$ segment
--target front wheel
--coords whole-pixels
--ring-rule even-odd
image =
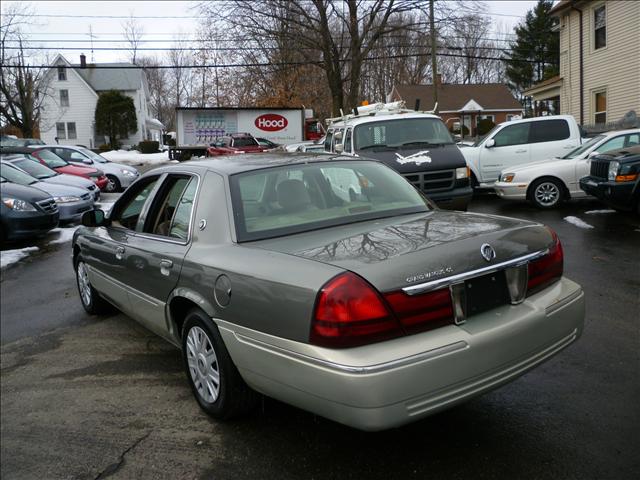
[[[544,209],[549,209],[557,207],[562,202],[564,190],[563,186],[559,180],[549,178],[547,179],[539,179],[532,184],[530,194],[530,200],[536,207]]]
[[[76,279],[82,305],[86,312],[92,315],[108,312],[111,307],[110,304],[103,299],[91,284],[88,275],[88,270],[86,265],[82,260],[76,261]]]
[[[205,314],[197,308],[187,314],[182,333],[182,352],[187,377],[193,393],[201,408],[212,417],[222,420],[233,418],[251,409],[255,405],[258,395],[246,385],[232,361],[217,328]]]
[[[108,182],[105,188],[105,192],[109,193],[113,193],[121,191],[121,186],[120,182],[116,176],[112,175],[107,175]]]

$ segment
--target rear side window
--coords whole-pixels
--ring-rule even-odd
[[[566,120],[559,119],[557,120],[549,120],[534,122],[531,125],[531,142],[533,143],[557,141],[566,139],[570,137],[570,130]]]
[[[499,131],[493,138],[495,142],[495,147],[499,147],[524,144],[529,143],[529,134],[531,122],[525,122],[508,126]]]

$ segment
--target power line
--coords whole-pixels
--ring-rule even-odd
[[[202,19],[202,16],[151,16],[134,16],[112,15],[90,15],[56,14],[34,14],[14,13],[11,15],[18,17],[32,17],[55,18],[71,18],[112,19],[184,19]]]

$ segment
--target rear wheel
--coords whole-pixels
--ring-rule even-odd
[[[80,296],[81,302],[84,308],[88,313],[93,315],[107,312],[111,309],[111,305],[103,299],[91,284],[88,275],[88,270],[86,264],[81,260],[76,261],[76,277],[78,289]]]
[[[564,187],[560,181],[552,178],[544,178],[535,181],[532,185],[529,195],[530,201],[539,208],[546,209],[556,208],[562,201],[564,196]]]
[[[182,331],[182,350],[187,379],[200,406],[206,413],[215,418],[223,420],[235,417],[250,410],[257,403],[258,395],[246,385],[232,361],[217,328],[208,317],[200,309],[193,309],[187,314]]]
[[[107,175],[108,182],[105,188],[105,192],[110,193],[118,192],[121,191],[121,186],[120,182],[116,176],[112,175]]]

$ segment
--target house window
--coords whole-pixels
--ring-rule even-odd
[[[600,124],[605,124],[607,121],[607,117],[606,112],[607,108],[606,91],[603,91],[594,93],[595,117],[595,123]]]
[[[62,81],[66,81],[67,80],[66,73],[66,68],[62,66],[58,66],[60,67],[57,67],[58,76],[58,80]]]
[[[517,115],[511,114],[507,114],[506,117],[506,121],[510,121],[514,119],[514,118],[518,116]]]
[[[68,107],[69,105],[69,95],[68,90],[60,90],[60,105],[63,107]]]
[[[66,139],[65,124],[62,122],[58,123],[56,123],[56,137],[59,139]]]
[[[67,129],[68,139],[77,139],[76,128],[76,126],[75,122],[68,122],[67,125]]]
[[[485,115],[479,115],[479,120],[483,120],[487,119],[494,123],[495,123],[495,116],[492,114],[487,114]]]
[[[602,48],[606,47],[606,9],[605,5],[603,5],[598,7],[593,10],[594,14],[594,36],[595,42],[594,46],[596,50]]]

